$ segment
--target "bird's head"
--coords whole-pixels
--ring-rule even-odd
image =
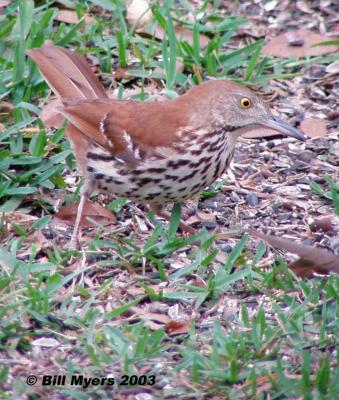
[[[218,128],[228,127],[233,136],[237,137],[251,130],[256,129],[261,127],[270,128],[284,135],[289,136],[303,141],[307,139],[300,131],[281,119],[273,115],[268,107],[260,97],[252,90],[244,86],[234,82],[226,80],[211,80],[191,90],[192,94],[195,92],[197,114],[202,118],[208,118],[211,124]],[[199,110],[202,107],[209,110],[208,116]],[[208,103],[209,107],[205,107]]]

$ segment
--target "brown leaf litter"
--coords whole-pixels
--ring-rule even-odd
[[[303,278],[310,278],[316,274],[323,275],[327,275],[331,272],[339,274],[339,255],[336,255],[324,249],[315,248],[307,245],[302,244],[280,237],[276,237],[271,235],[267,235],[255,230],[250,230],[250,234],[263,240],[273,247],[281,249],[299,256],[299,259],[289,264],[289,267],[299,276]]]
[[[300,124],[300,130],[302,131],[308,136],[313,138],[314,137],[324,136],[328,134],[327,125],[327,121],[323,119],[317,118],[305,118]]]
[[[136,32],[141,35],[151,36],[159,40],[163,40],[165,36],[165,33],[162,27],[158,24],[152,24],[152,26],[149,26],[149,22],[151,21],[153,15],[150,9],[150,2],[143,0],[132,0],[127,7],[127,11],[126,18],[128,22],[131,26],[136,25]],[[191,30],[180,25],[175,25],[174,30],[175,28],[176,38],[179,40],[184,40],[193,45],[193,34]],[[209,41],[208,37],[200,33],[199,38],[200,46],[203,48],[207,46]]]
[[[338,51],[339,47],[334,45],[318,46],[313,46],[321,42],[328,41],[330,37],[305,29],[299,29],[297,30],[291,30],[284,32],[273,38],[269,39],[268,43],[263,47],[262,54],[266,56],[285,57],[295,57],[300,58],[310,56],[318,56],[333,53]]]
[[[105,225],[109,225],[116,222],[116,217],[111,211],[97,203],[94,203],[86,199],[85,205],[80,224],[81,228],[86,228],[96,226],[95,224],[88,219],[88,217],[92,219],[100,224]],[[77,212],[78,205],[74,203],[70,205],[62,207],[59,210],[54,216],[55,222],[59,221],[70,226],[74,226]]]

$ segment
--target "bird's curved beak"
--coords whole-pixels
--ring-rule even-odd
[[[259,123],[264,126],[275,130],[287,136],[289,136],[297,139],[302,141],[306,141],[307,137],[300,131],[289,124],[285,122],[279,118],[274,116],[271,116],[273,117],[262,119]]]

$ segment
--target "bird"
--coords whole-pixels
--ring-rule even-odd
[[[272,114],[269,108],[257,94],[246,86],[227,79],[211,79],[191,88],[177,98],[160,102],[112,99],[108,97],[103,86],[83,56],[71,50],[52,44],[46,44],[39,48],[31,49],[25,52],[39,67],[41,73],[53,92],[60,98],[62,105],[58,110],[68,122],[65,133],[71,143],[78,170],[84,179],[70,246],[76,247],[86,199],[94,190],[148,205],[157,215],[168,219],[169,215],[162,210],[169,203],[181,203],[198,194],[225,173],[233,157],[237,139],[243,134],[257,128],[270,128],[284,135],[303,141],[307,138],[297,129]]]

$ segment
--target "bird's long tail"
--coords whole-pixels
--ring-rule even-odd
[[[25,52],[39,67],[42,74],[49,85],[52,89],[60,98],[77,99],[85,99],[108,98],[103,87],[95,75],[84,57],[70,50],[57,46],[48,44],[40,48],[30,49]]]

